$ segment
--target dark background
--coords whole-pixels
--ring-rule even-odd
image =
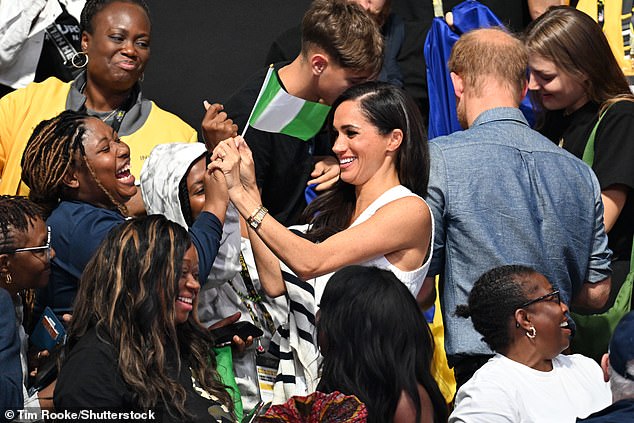
[[[148,0],[153,27],[151,60],[146,71],[143,86],[144,96],[155,101],[162,107],[178,115],[198,130],[204,113],[202,101],[224,102],[256,71],[266,65],[265,58],[271,43],[276,37],[287,29],[298,24],[311,0]],[[404,76],[406,89],[416,100],[424,114],[428,111],[423,50],[424,41],[433,17],[433,0],[392,0],[392,10],[406,21],[406,38],[399,59]],[[487,5],[504,21],[516,30],[521,30],[528,20],[526,0],[481,0]],[[461,0],[443,0],[444,11],[450,10]]]

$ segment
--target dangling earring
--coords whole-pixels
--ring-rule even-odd
[[[4,276],[4,281],[5,285],[11,285],[12,283],[12,277],[10,273],[6,273]]]
[[[89,59],[88,55],[85,52],[81,51],[80,52],[76,52],[71,58],[71,63],[73,67],[77,69],[81,69],[85,67],[88,63]]]
[[[531,339],[535,339],[536,335],[536,330],[534,326],[531,326],[529,330],[529,331],[526,332],[526,336]]]
[[[143,82],[144,80],[144,73],[142,73],[138,80],[139,82]]]

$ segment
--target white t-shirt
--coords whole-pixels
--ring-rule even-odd
[[[553,370],[549,372],[539,371],[509,359],[497,353],[458,391],[456,398],[456,407],[449,419],[449,423],[464,422],[481,422],[485,423],[508,422],[554,422],[558,423],[575,422],[577,417],[583,418],[610,405],[612,400],[608,383],[604,382],[601,368],[593,360],[578,354],[568,356],[560,355],[553,359]]]

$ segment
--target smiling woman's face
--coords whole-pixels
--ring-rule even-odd
[[[94,176],[82,158],[77,154],[75,160],[77,164],[75,175],[79,183],[78,199],[102,207],[110,207],[112,202],[104,190],[108,192],[112,198],[120,204],[126,203],[130,198],[136,194],[135,178],[130,172],[130,151],[128,146],[118,138],[117,133],[109,126],[97,118],[87,118],[85,122],[85,134],[82,142],[85,152],[85,158],[94,172]]]
[[[82,48],[89,58],[87,69],[89,81],[110,90],[124,92],[130,90],[142,75],[150,55],[150,34],[151,26],[149,18],[144,9],[137,4],[124,2],[114,2],[107,5],[92,18],[92,35],[86,32],[82,33]]]

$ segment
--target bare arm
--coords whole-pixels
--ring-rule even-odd
[[[606,279],[596,283],[584,283],[580,291],[572,301],[571,305],[573,311],[583,314],[590,314],[598,311],[605,307],[609,298],[611,287],[611,277],[607,277]]]
[[[403,268],[416,269],[422,262],[430,243],[431,231],[431,216],[429,209],[423,201],[415,197],[406,197],[390,203],[378,210],[368,221],[347,229],[318,244],[313,243],[294,234],[269,215],[266,215],[256,233],[272,251],[301,279],[308,279],[337,270],[344,266],[365,261],[378,256],[399,252],[395,258]],[[250,188],[248,192],[239,181],[239,175],[235,161],[240,160],[235,144],[227,143],[220,150],[225,157],[223,161],[213,161],[225,173],[231,199],[243,217],[248,218],[260,207],[261,203],[257,190]],[[214,153],[219,152],[220,144]]]
[[[428,309],[433,306],[437,295],[435,280],[435,276],[426,277],[416,298],[420,308],[424,311]]]
[[[602,191],[601,195],[604,207],[604,224],[606,233],[609,233],[616,222],[625,204],[629,189],[627,186],[620,184],[615,184]]]

